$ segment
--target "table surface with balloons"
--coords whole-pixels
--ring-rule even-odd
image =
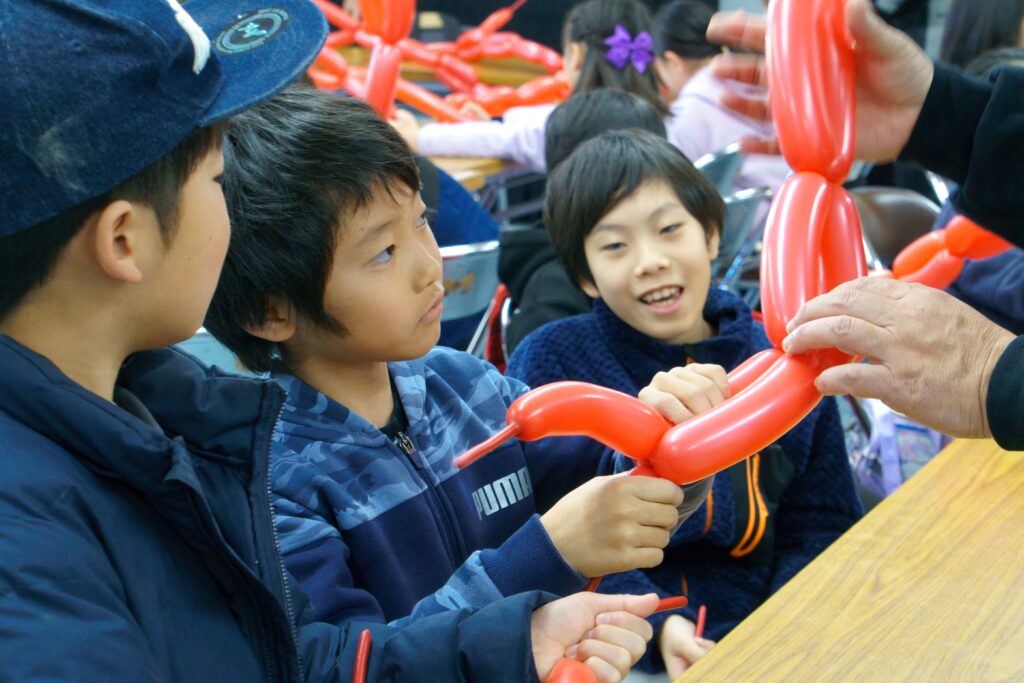
[[[855,159],[855,75],[853,45],[845,24],[843,0],[775,0],[769,8],[766,60],[773,119],[783,156],[794,171],[773,198],[763,237],[760,291],[765,329],[773,347],[756,355],[730,373],[731,397],[715,408],[674,426],[636,398],[600,387],[574,382],[553,383],[525,394],[508,409],[507,427],[457,458],[456,465],[466,467],[510,438],[531,440],[560,435],[587,435],[637,460],[636,475],[659,476],[683,485],[717,473],[771,444],[804,418],[823,399],[813,383],[821,370],[857,360],[833,348],[795,356],[781,351],[787,325],[804,303],[849,280],[868,275],[859,216],[849,192],[842,186]],[[315,0],[335,29],[308,74],[319,88],[344,90],[368,101],[384,116],[392,116],[396,100],[440,121],[468,121],[461,109],[468,101],[496,117],[512,106],[560,101],[569,95],[569,85],[560,75],[562,57],[554,51],[501,30],[523,0],[498,11],[453,42],[425,44],[410,38],[416,0],[362,0],[360,20],[325,0]],[[962,217],[915,243],[894,264],[893,272],[876,275],[944,287],[958,274],[964,259],[994,255],[1010,245]],[[484,84],[473,65],[481,60],[514,57],[538,66],[543,75],[517,87]],[[452,92],[443,98],[400,76],[402,61],[419,63]],[[566,658],[547,680],[566,683],[596,680],[583,664]],[[367,67],[350,65],[340,51],[355,44],[371,51]],[[798,581],[780,593],[793,597]],[[775,623],[762,626],[774,634]]]
[[[855,681],[859,683],[905,681],[1024,681],[1024,571],[1024,457],[1001,449],[992,441],[962,440],[954,442],[871,512],[729,634],[678,680],[710,682],[760,681]]]

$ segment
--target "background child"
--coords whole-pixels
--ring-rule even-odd
[[[651,16],[646,6],[637,0],[587,0],[573,7],[566,17],[563,29],[564,73],[576,94],[604,87],[617,88],[643,97],[664,117],[669,112],[659,93],[659,85],[652,65],[646,63],[638,69],[631,62],[618,67],[606,58],[610,47],[604,43],[621,26],[633,37],[652,30]],[[431,123],[420,128],[410,113],[401,111],[396,125],[410,144],[418,153],[430,156],[443,155],[504,158],[526,165],[539,172],[544,172],[545,126],[554,104],[511,108],[500,122],[485,121],[453,124]]]
[[[720,100],[728,88],[742,88],[736,84],[728,84],[712,75],[710,65],[711,59],[722,51],[721,47],[707,42],[706,34],[713,10],[701,0],[675,0],[661,7],[654,22],[655,32],[656,67],[660,78],[667,88],[671,115],[667,118],[668,138],[693,162],[704,155],[719,152],[728,145],[747,137],[771,138],[775,134],[771,122],[752,119],[724,106]],[[746,160],[734,182],[735,190],[765,186],[776,189],[791,171],[782,156],[754,154]]]
[[[512,442],[463,471],[454,468],[453,457],[502,428],[508,405],[526,389],[468,354],[434,346],[442,304],[440,258],[419,198],[417,170],[401,137],[364,102],[297,87],[237,118],[227,137],[225,189],[235,229],[224,270],[206,326],[252,370],[272,372],[288,396],[272,439],[271,475],[278,529],[287,566],[308,592],[318,618],[328,622],[413,620],[447,610],[483,606],[505,595],[529,589],[563,594],[583,588],[585,577],[659,563],[671,529],[699,503],[703,483],[694,486],[680,514],[680,489],[665,480],[593,475],[614,470],[611,451],[585,439],[554,439],[531,443]]]
[[[667,414],[678,422],[709,409],[729,396],[725,373],[770,344],[743,301],[726,291],[709,288],[710,261],[715,257],[724,207],[713,187],[674,146],[652,134],[636,131],[608,132],[582,145],[551,173],[544,217],[555,248],[571,276],[594,301],[593,312],[550,323],[524,340],[510,360],[509,375],[538,386],[556,380],[582,380],[633,393],[654,375],[652,386],[671,389],[683,402]],[[706,504],[674,534],[663,564],[652,570],[608,577],[602,586],[610,590],[656,585],[663,595],[684,589],[692,604],[679,615],[654,618],[660,629],[660,651],[641,663],[648,669],[664,664],[671,676],[677,675],[848,528],[861,514],[844,448],[843,437],[833,399],[826,399],[788,434],[759,453],[717,475]],[[702,603],[708,605],[707,641],[694,640],[695,608]]]
[[[509,289],[512,302],[512,316],[504,332],[507,351],[509,355],[527,335],[547,322],[590,311],[591,301],[569,277],[556,255],[542,221],[538,222],[527,229],[507,229],[500,235],[499,276]],[[555,109],[548,121],[545,133],[545,157],[547,166],[550,170],[567,157],[580,143],[608,130],[638,128],[665,137],[665,126],[661,114],[645,99],[624,91],[607,88],[599,89],[574,95]]]

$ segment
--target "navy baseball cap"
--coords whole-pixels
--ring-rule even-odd
[[[265,99],[295,80],[315,58],[328,33],[323,13],[308,0],[194,0],[183,5],[174,0],[4,0],[0,5],[0,238],[17,233],[111,189],[160,159],[196,130],[223,119]]]

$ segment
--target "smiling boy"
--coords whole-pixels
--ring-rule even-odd
[[[658,137],[642,131],[613,131],[584,143],[550,175],[544,220],[555,249],[571,277],[594,301],[593,312],[550,323],[527,337],[510,359],[508,374],[535,386],[562,380],[586,381],[631,393],[653,378],[683,400],[665,414],[678,422],[716,406],[730,395],[725,373],[769,345],[762,327],[753,321],[748,307],[735,295],[710,286],[710,262],[715,257],[725,208],[715,189],[675,147]],[[701,656],[720,638],[848,528],[861,515],[833,399],[827,399],[779,441],[718,475],[706,503],[674,534],[661,567],[607,578],[601,588],[614,591],[658,590],[663,596],[684,587],[693,605],[670,617],[655,616],[660,646],[640,663],[649,670],[665,665],[673,678]],[[708,606],[708,640],[695,638],[696,605]]]

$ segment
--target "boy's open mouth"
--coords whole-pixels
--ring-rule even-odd
[[[641,302],[655,309],[670,308],[676,304],[684,291],[683,287],[674,285],[662,287],[648,291],[638,298]]]

